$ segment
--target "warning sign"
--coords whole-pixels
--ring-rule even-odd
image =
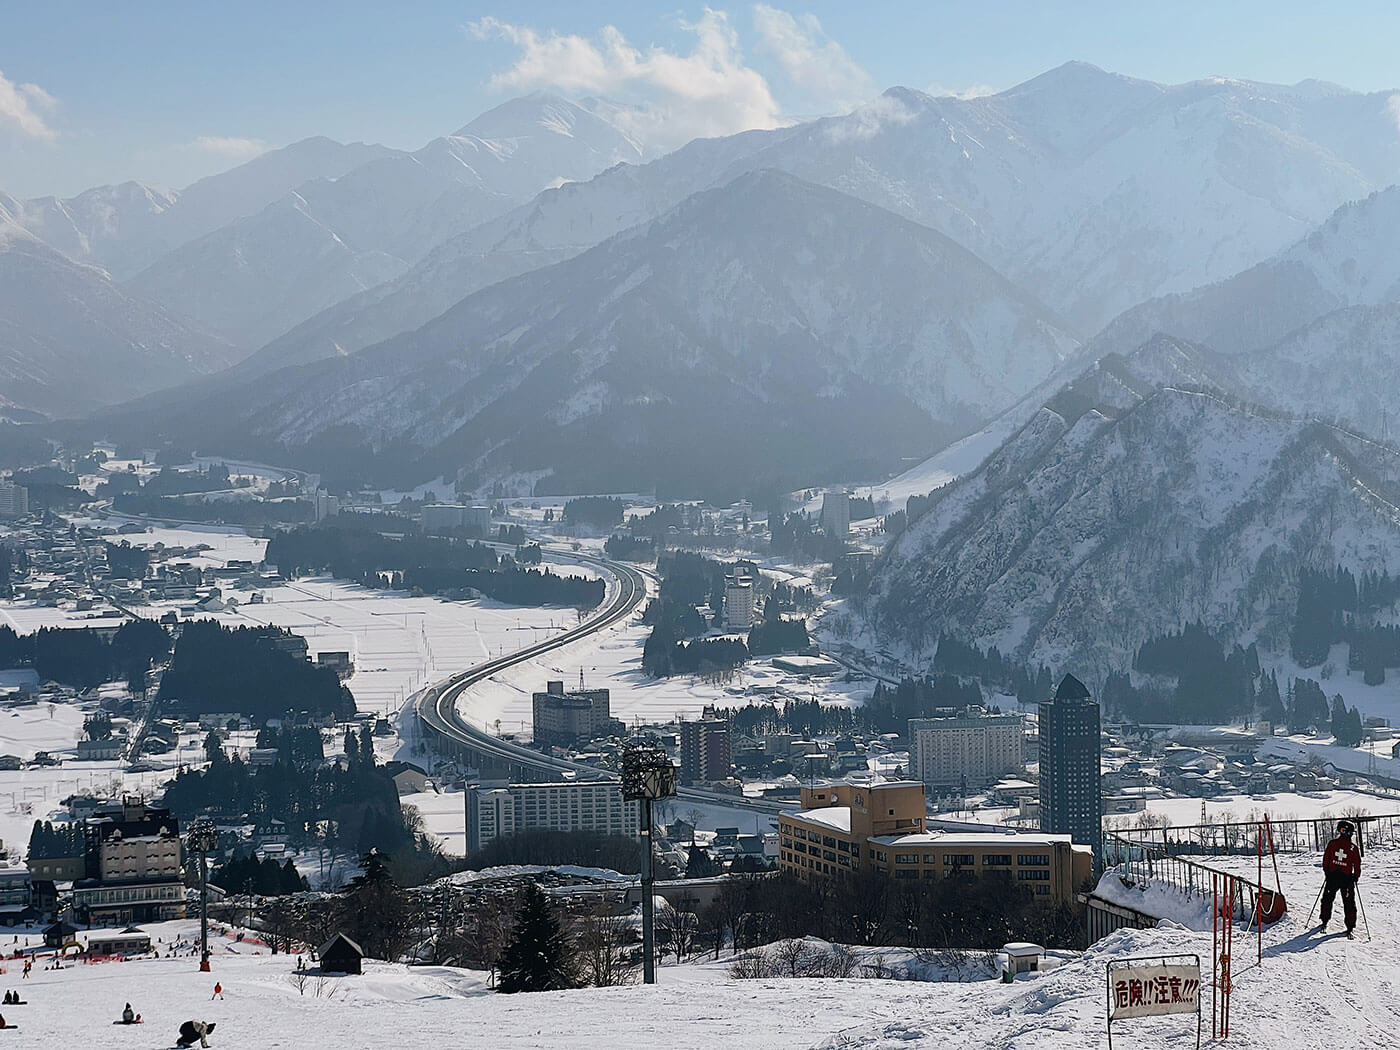
[[[1115,969],[1111,972],[1109,1014],[1111,1020],[1138,1017],[1197,1012],[1199,1008],[1200,972],[1198,964],[1136,964]]]

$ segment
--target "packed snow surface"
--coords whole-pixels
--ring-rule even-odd
[[[505,996],[490,993],[481,972],[368,962],[363,977],[309,977],[299,994],[292,960],[251,942],[217,936],[213,973],[201,974],[191,956],[75,965],[56,972],[38,967],[26,981],[10,963],[0,983],[21,990],[29,1004],[4,1009],[5,1020],[20,1027],[4,1037],[16,1047],[79,1045],[130,1048],[170,1045],[181,1020],[196,1018],[217,1022],[211,1047],[323,1048],[454,1044],[541,1050],[571,1050],[581,1045],[664,1045],[672,1050],[882,1049],[956,1046],[970,1050],[1066,1050],[1104,1046],[1104,964],[1110,960],[1187,952],[1201,955],[1206,987],[1205,1037],[1208,1041],[1211,935],[1168,922],[1154,930],[1120,931],[1042,974],[1024,975],[1009,985],[991,981],[932,983],[867,979],[734,981],[727,976],[728,958],[660,968],[658,985]],[[1280,858],[1282,882],[1292,910],[1264,933],[1262,963],[1258,962],[1255,936],[1236,930],[1231,1045],[1279,1050],[1390,1046],[1400,1021],[1395,975],[1395,913],[1400,901],[1400,855],[1376,850],[1364,860],[1361,893],[1370,927],[1352,941],[1306,929],[1303,923],[1320,878],[1313,856]],[[1115,1036],[1134,1045],[1195,1046],[1194,1016],[1116,1024]],[[147,1022],[140,1029],[108,1026],[128,1000]],[[195,936],[196,922],[148,926],[154,937]],[[227,998],[210,1001],[216,979]]]

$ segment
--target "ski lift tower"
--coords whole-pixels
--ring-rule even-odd
[[[622,759],[622,791],[624,800],[641,802],[640,829],[642,852],[641,890],[643,949],[643,979],[646,984],[655,984],[654,897],[653,893],[654,881],[652,845],[652,811],[653,801],[676,796],[676,770],[665,748],[646,743],[633,743],[624,748]]]
[[[210,972],[210,954],[208,944],[208,918],[207,905],[208,871],[207,864],[208,854],[217,847],[217,834],[211,821],[198,819],[191,828],[187,837],[187,847],[190,852],[198,855],[200,864],[201,914],[201,955],[200,972]]]

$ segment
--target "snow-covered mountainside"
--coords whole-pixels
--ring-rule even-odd
[[[699,190],[726,183],[743,171],[774,167],[877,204],[950,235],[1091,334],[1117,313],[1145,299],[1229,277],[1298,239],[1342,204],[1393,183],[1400,168],[1400,132],[1388,107],[1394,94],[1361,95],[1310,82],[1290,87],[1221,79],[1164,87],[1074,62],[1000,94],[979,99],[937,98],[900,87],[846,116],[693,144],[651,164],[608,171],[587,183],[544,195],[487,228],[465,235],[450,259],[437,258],[431,272],[409,273],[387,294],[344,304],[295,356],[353,350],[382,336],[399,318],[426,320],[446,301],[445,287],[477,288],[523,259],[515,253],[576,253],[630,226],[654,218]]]
[[[642,149],[624,132],[577,104],[539,93],[503,104],[450,136],[434,140],[413,153],[388,153],[337,177],[310,180],[256,214],[224,226],[164,256],[127,282],[132,290],[190,316],[236,344],[254,349],[339,301],[398,276],[440,242],[503,213],[551,185],[589,177],[623,160],[639,161]],[[280,293],[266,294],[275,283],[283,285]]]
[[[302,183],[315,178],[336,178],[365,163],[393,152],[384,147],[364,144],[342,144],[323,137],[314,137],[261,155],[226,172],[204,178],[179,191],[164,190],[134,182],[93,188],[67,200],[49,197],[20,201],[0,193],[0,204],[26,230],[73,259],[104,267],[119,281],[129,277],[161,255],[243,216],[254,214]]]
[[[769,479],[831,476],[924,450],[973,427],[1046,376],[1077,346],[1050,311],[944,236],[860,201],[776,172],[757,172],[693,198],[661,219],[617,237],[578,258],[486,288],[421,329],[358,354],[269,376],[227,400],[264,406],[249,414],[251,430],[286,447],[324,447],[325,440],[499,473],[554,470],[553,486],[748,488]]]
[[[1265,348],[1331,312],[1348,307],[1400,302],[1400,186],[1394,186],[1340,207],[1322,225],[1268,259],[1232,277],[1182,294],[1145,301],[1116,318],[1092,342],[1089,353],[1126,352],[1158,332],[1206,344],[1222,354],[1244,354]]]
[[[23,230],[0,209],[0,399],[54,415],[69,415],[134,397],[227,366],[236,356],[234,349],[176,319],[157,306],[128,295],[97,268],[76,263]]]
[[[870,603],[880,628],[916,649],[929,646],[944,630],[1023,657],[1100,671],[1124,668],[1141,642],[1199,619],[1226,638],[1279,642],[1294,609],[1296,567],[1346,565],[1360,572],[1395,565],[1400,554],[1400,452],[1331,426],[1281,416],[1187,384],[1210,373],[1209,359],[1192,347],[1163,338],[1129,359],[1106,358],[1054,399],[977,469],[941,491],[934,505],[891,546],[878,571]]]

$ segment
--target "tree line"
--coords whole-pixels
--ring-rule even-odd
[[[554,605],[586,609],[596,607],[606,595],[605,581],[518,567],[511,555],[498,556],[495,549],[479,541],[424,535],[387,536],[363,527],[319,527],[280,531],[270,539],[264,560],[289,576],[326,572],[337,578],[354,580],[370,588],[415,589],[427,594],[444,594],[471,589],[498,601],[525,606]],[[521,550],[522,558],[535,562],[537,551]]]
[[[163,626],[151,620],[138,619],[122,623],[109,642],[103,634],[90,628],[42,628],[30,635],[19,635],[7,625],[0,627],[0,668],[31,667],[42,681],[54,681],[79,689],[91,688],[113,680],[143,681],[146,670],[167,656],[171,649],[170,635]]]
[[[355,712],[354,698],[332,669],[317,666],[302,657],[278,647],[276,640],[290,633],[275,627],[227,627],[213,620],[198,620],[184,623],[169,666],[162,677],[158,698],[172,709],[187,714],[234,712],[250,717],[257,725],[294,711],[347,718]]]

